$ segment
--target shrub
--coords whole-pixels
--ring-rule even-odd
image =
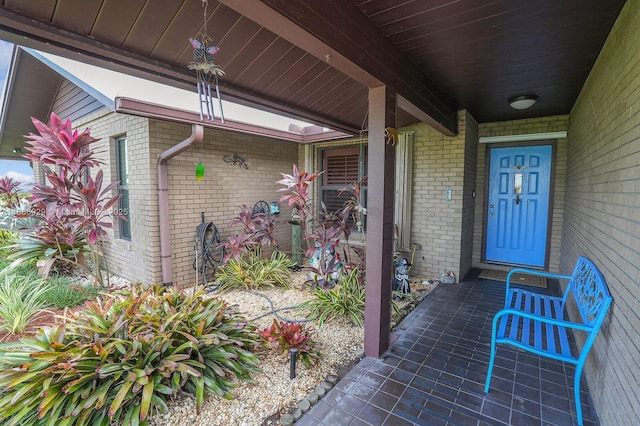
[[[276,224],[276,219],[274,215],[267,214],[264,212],[255,212],[246,205],[241,205],[239,214],[230,221],[229,226],[242,225],[242,234],[230,237],[228,241],[219,245],[224,251],[223,263],[227,263],[231,259],[239,260],[244,255],[253,252],[261,256],[261,248],[266,247],[275,246],[277,251],[277,242],[274,236],[274,232]]]
[[[344,271],[359,268],[364,271],[364,258],[360,257],[354,261],[350,260],[352,250],[349,243],[350,235],[354,229],[359,232],[364,231],[363,222],[366,211],[362,204],[363,188],[366,184],[366,177],[348,187],[338,190],[338,197],[342,198],[346,194],[348,198],[342,207],[334,211],[328,211],[325,204],[321,202],[321,208],[315,212],[312,208],[309,187],[320,175],[319,173],[310,174],[305,171],[300,171],[294,163],[292,175],[281,173],[283,178],[275,183],[285,186],[277,191],[288,192],[280,197],[280,202],[286,201],[293,209],[293,213],[298,215],[303,229],[308,229],[307,224],[311,224],[310,231],[304,237],[308,242],[308,249],[306,255],[311,257],[310,262],[312,266],[304,268],[311,271],[315,274],[313,279],[306,282],[313,289],[317,286],[324,288],[332,288]],[[342,260],[336,250],[343,239]],[[363,253],[358,250],[353,250],[356,255]]]
[[[2,201],[4,205],[10,209],[15,207],[19,204],[20,200],[19,190],[20,182],[16,181],[10,177],[6,176],[1,178],[0,179],[0,201]]]
[[[32,121],[39,134],[26,135],[28,153],[23,157],[42,164],[47,184],[34,184],[28,207],[16,216],[36,218],[37,223],[33,228],[26,231],[15,242],[16,253],[12,254],[16,262],[34,258],[43,259],[41,272],[44,277],[56,260],[68,262],[94,275],[98,284],[102,286],[102,275],[99,267],[101,255],[100,242],[106,235],[115,218],[123,217],[112,210],[120,196],[113,194],[118,182],[103,186],[103,172],[99,169],[95,175],[89,171],[101,164],[90,145],[99,140],[92,137],[88,128],[81,132],[73,131],[70,120],[63,121],[53,112],[49,118],[50,126],[32,117]],[[90,253],[92,264],[96,266],[93,271],[84,260],[83,252]]]
[[[297,349],[297,355],[306,367],[310,366],[312,362],[318,359],[320,355],[315,349],[315,342],[312,342],[311,329],[305,329],[305,324],[283,321],[279,321],[275,318],[271,326],[261,331],[260,335],[267,343],[271,347],[280,351],[286,356],[290,349]]]
[[[12,240],[16,238],[18,234],[12,231],[5,229],[0,228],[0,254],[5,258],[10,252],[8,247],[12,244]]]
[[[48,286],[40,279],[34,271],[25,274],[11,273],[4,271],[0,275],[0,330],[12,333],[12,334],[23,333],[27,328],[30,322],[40,314],[45,305],[41,298],[42,294],[48,290]]]
[[[309,317],[317,320],[321,327],[325,321],[340,317],[345,317],[351,320],[355,324],[359,326],[363,326],[365,302],[365,289],[359,280],[360,271],[356,268],[341,277],[337,285],[331,289],[323,289],[317,286],[313,291],[314,298],[302,303],[299,307],[301,309],[307,309],[309,312]]]
[[[62,309],[66,307],[74,307],[80,305],[86,301],[93,299],[99,295],[101,289],[75,284],[73,284],[69,278],[61,276],[59,277],[51,277],[47,280],[48,286],[47,290],[43,293],[40,299],[47,306]]]
[[[247,252],[238,259],[232,258],[225,264],[219,267],[217,276],[219,288],[223,291],[236,288],[247,289],[256,289],[266,287],[278,287],[289,288],[290,269],[295,263],[289,259],[285,253],[281,252],[273,252],[270,258],[266,259],[261,258],[260,250]]]
[[[233,378],[249,382],[251,373],[257,371],[258,358],[252,351],[260,342],[256,329],[221,299],[204,299],[202,292],[191,294],[161,287],[147,288],[137,285],[124,292],[109,295],[88,304],[87,308],[72,315],[64,325],[46,328],[34,338],[24,338],[20,342],[0,345],[0,406],[4,407],[0,414],[4,425],[39,425],[43,424],[74,425],[144,424],[150,414],[167,411],[166,400],[179,392],[194,395],[198,414],[205,396],[210,393],[227,398],[233,398],[228,390],[234,386]]]

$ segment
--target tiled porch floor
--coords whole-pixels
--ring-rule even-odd
[[[400,426],[407,425],[577,425],[573,393],[573,366],[527,353],[504,345],[499,345],[489,395],[483,392],[489,358],[491,323],[493,315],[504,303],[504,283],[476,278],[479,270],[463,283],[439,286],[392,332],[390,348],[381,359],[365,358],[355,367],[323,398],[297,422],[295,426],[380,425]],[[581,399],[585,426],[593,426],[598,424],[583,375]],[[557,291],[557,283],[551,281],[547,290],[540,291]]]

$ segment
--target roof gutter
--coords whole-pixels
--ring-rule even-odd
[[[354,135],[337,131],[319,131],[315,133],[310,133],[301,127],[298,132],[289,132],[260,126],[229,119],[225,119],[224,125],[220,120],[206,122],[206,127],[229,131],[235,131],[256,136],[283,140],[300,143],[307,143],[333,140],[351,137]],[[118,96],[115,100],[115,112],[130,114],[182,123],[194,124],[201,122],[199,114],[194,112],[125,97]],[[318,126],[312,126],[316,129],[323,129]]]
[[[172,276],[172,259],[170,239],[169,214],[168,181],[168,160],[188,149],[194,144],[203,141],[204,127],[200,124],[192,124],[192,134],[188,138],[160,154],[157,163],[158,201],[160,232],[161,265],[163,285],[168,286],[173,285]]]

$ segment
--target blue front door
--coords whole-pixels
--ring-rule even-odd
[[[549,204],[552,145],[537,145],[539,146],[521,147],[493,148],[489,150],[490,173],[488,194],[485,260],[490,262],[541,267],[545,266],[549,212]]]

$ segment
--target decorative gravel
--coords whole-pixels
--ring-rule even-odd
[[[228,400],[213,396],[205,400],[201,413],[196,415],[194,399],[180,396],[170,403],[168,413],[151,418],[149,424],[153,426],[176,425],[204,426],[229,425],[247,426],[251,425],[280,424],[281,414],[283,424],[290,424],[289,410],[298,417],[301,411],[293,409],[294,405],[315,390],[323,394],[317,387],[329,387],[326,380],[336,381],[339,375],[362,356],[363,340],[363,329],[345,321],[332,321],[320,327],[313,323],[308,323],[314,330],[314,340],[321,357],[318,363],[308,368],[298,361],[295,379],[290,379],[289,358],[267,348],[259,350],[261,373],[254,374],[255,383],[237,382],[237,387],[230,391],[236,398]],[[274,318],[269,301],[260,295],[244,291],[222,293],[209,293],[213,297],[221,297],[245,315],[247,319],[254,319],[260,330],[270,326]],[[303,274],[294,274],[292,289],[265,289],[258,292],[271,300],[276,310],[287,307],[294,307],[313,296],[309,290],[300,290]],[[422,297],[437,285],[413,280],[412,289],[413,297]],[[282,317],[293,320],[305,320],[304,312],[293,308],[276,312]],[[402,301],[401,306],[410,306],[405,312],[413,307]]]

